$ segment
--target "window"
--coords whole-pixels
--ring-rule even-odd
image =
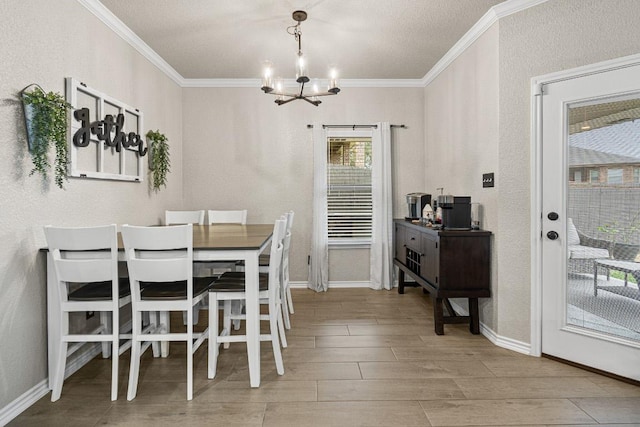
[[[589,172],[589,181],[592,183],[598,183],[600,174],[599,173],[599,169],[591,169]]]
[[[328,238],[330,244],[369,244],[371,240],[372,218],[372,189],[371,180],[372,162],[371,137],[329,137],[327,147],[327,192],[328,214]]]
[[[578,182],[582,182],[582,171],[580,170],[575,170],[573,176],[573,181]]]
[[[607,171],[607,183],[610,184],[622,184],[623,182],[623,169],[621,168],[609,168]]]
[[[640,184],[640,167],[635,167],[633,170],[633,183],[636,184]]]

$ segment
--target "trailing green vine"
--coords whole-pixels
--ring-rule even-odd
[[[67,113],[72,107],[61,94],[54,92],[46,93],[39,85],[30,85],[21,92],[22,99],[25,107],[25,113],[31,158],[34,166],[29,175],[40,173],[46,179],[48,170],[51,166],[48,157],[49,145],[53,144],[55,148],[54,179],[57,186],[62,189],[66,177],[68,161],[67,123]],[[25,91],[30,86],[35,86],[30,92]]]
[[[161,186],[166,187],[167,179],[167,175],[170,170],[169,145],[167,137],[158,130],[154,131],[149,130],[146,135],[150,142],[150,173],[152,174],[152,178],[151,182],[153,190],[159,191]]]

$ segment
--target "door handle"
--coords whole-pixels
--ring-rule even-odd
[[[556,231],[549,231],[547,234],[548,239],[553,240],[554,240],[558,239],[559,235]]]

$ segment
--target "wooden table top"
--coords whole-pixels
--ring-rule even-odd
[[[217,224],[213,225],[193,225],[193,245],[194,249],[212,249],[210,250],[234,249],[238,250],[245,249],[255,249],[260,247],[273,233],[273,224],[248,224],[244,225],[232,224]]]
[[[245,224],[247,225],[233,224],[197,225],[193,224],[193,246],[194,250],[236,250],[259,249],[265,241],[271,237],[273,232],[274,224]],[[122,240],[120,231],[118,233],[118,248],[124,251],[124,246]],[[48,251],[48,247],[44,247],[39,250],[44,252]]]

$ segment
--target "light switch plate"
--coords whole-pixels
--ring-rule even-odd
[[[494,177],[494,173],[484,173],[483,176],[482,182],[483,184],[483,188],[492,187],[494,187],[495,182]]]

